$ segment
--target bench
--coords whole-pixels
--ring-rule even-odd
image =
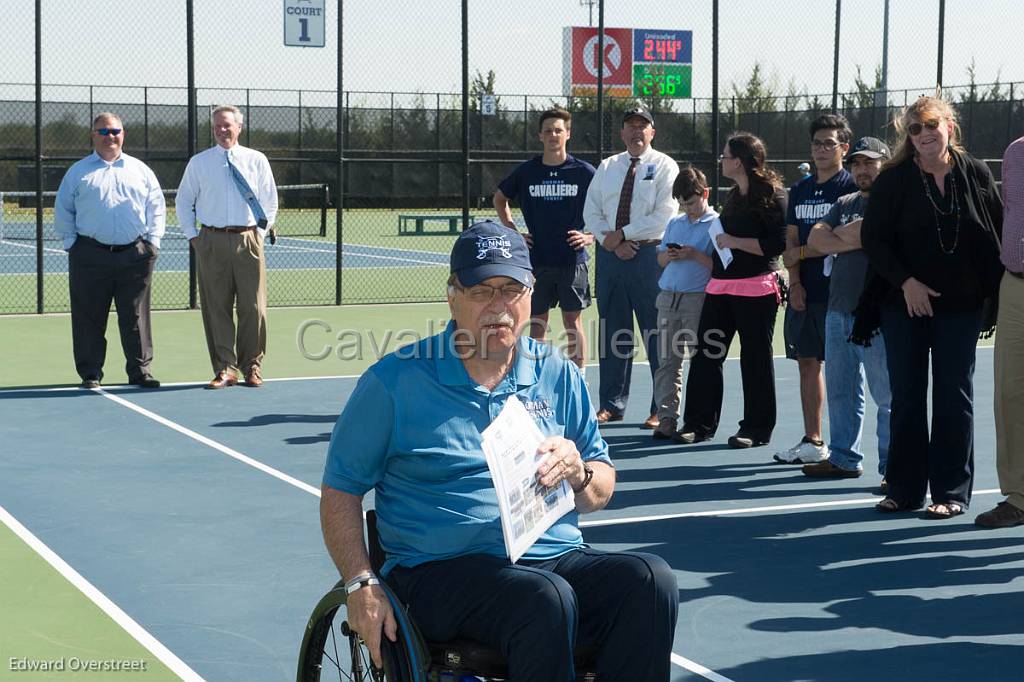
[[[439,222],[447,222],[448,226],[447,234],[460,234],[460,225],[463,216],[460,214],[456,215],[446,214],[420,214],[414,215],[400,214],[398,218],[398,231],[399,235],[411,234],[424,234],[424,230],[425,224],[432,221]]]

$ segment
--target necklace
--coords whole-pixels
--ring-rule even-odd
[[[948,210],[942,209],[935,200],[931,192],[927,177],[923,169],[918,166],[925,193],[932,207],[936,225],[937,236],[940,248],[945,255],[952,255],[957,248],[960,228],[960,209],[955,169],[950,169],[950,201]],[[942,217],[954,216],[953,235],[953,245],[947,249],[942,232]]]

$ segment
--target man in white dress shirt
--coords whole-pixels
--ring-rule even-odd
[[[638,105],[624,113],[621,137],[627,151],[602,160],[589,187],[584,210],[586,231],[593,233],[601,245],[597,250],[595,279],[597,304],[600,321],[599,337],[600,399],[597,417],[599,423],[622,421],[628,399],[634,347],[633,314],[642,333],[653,379],[658,364],[656,299],[660,290],[658,282],[662,270],[657,261],[657,249],[669,221],[678,211],[678,202],[672,197],[672,187],[679,170],[677,162],[650,147],[655,134],[653,116],[644,106]],[[645,428],[656,428],[659,423],[653,397],[649,417],[644,423]]]
[[[126,370],[130,384],[152,389],[161,386],[150,371],[153,354],[150,314],[152,273],[165,227],[165,201],[158,181],[152,170],[141,161],[123,152],[125,129],[120,117],[111,112],[101,112],[94,118],[91,134],[94,152],[71,166],[62,180],[54,205],[54,225],[69,255],[69,282],[74,360],[84,388],[93,389],[100,387],[106,353],[106,327],[112,299],[116,306],[121,341],[126,360]]]
[[[277,214],[277,191],[269,162],[263,153],[237,144],[244,120],[241,111],[235,106],[220,106],[213,111],[212,124],[217,145],[194,156],[187,165],[177,195],[176,208],[181,226],[196,252],[203,323],[214,376],[208,388],[224,388],[236,384],[240,374],[248,387],[262,386],[261,364],[266,350],[266,272],[264,254],[264,239]],[[243,195],[246,184],[259,206]],[[237,308],[237,338],[232,308]]]

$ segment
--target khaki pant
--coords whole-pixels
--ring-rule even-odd
[[[1005,273],[1001,281],[997,329],[994,352],[995,398],[994,402],[997,446],[997,470],[1001,491],[1014,506],[1024,510],[1024,281]]]
[[[234,233],[203,228],[195,245],[203,322],[213,374],[224,371],[245,375],[254,367],[260,367],[266,348],[266,273],[262,236],[255,230],[239,233]],[[237,336],[233,316],[233,308],[237,309]]]
[[[682,366],[684,358],[689,357],[697,346],[697,336],[703,303],[705,296],[704,292],[680,293],[662,290],[656,300],[658,332],[658,366],[654,378],[654,395],[659,419],[678,419],[682,381]]]

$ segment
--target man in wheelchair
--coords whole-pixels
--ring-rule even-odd
[[[604,508],[612,494],[616,476],[580,371],[561,354],[519,333],[528,323],[533,279],[527,247],[519,233],[491,222],[475,224],[457,239],[451,254],[448,298],[452,320],[442,333],[400,349],[380,360],[362,376],[334,427],[323,480],[321,520],[326,546],[348,586],[348,619],[379,666],[381,637],[396,641],[396,617],[377,580],[386,579],[426,639],[440,641],[464,637],[501,651],[507,658],[509,679],[522,682],[566,682],[575,679],[573,655],[576,647],[594,648],[597,680],[632,682],[668,680],[678,601],[677,581],[665,561],[652,554],[596,551],[583,543],[577,515]],[[575,494],[575,509],[551,526],[515,565],[509,562],[503,539],[496,493],[481,446],[481,434],[513,394],[522,401],[546,437],[539,449],[544,456],[536,474],[541,485],[550,486],[566,479]],[[373,489],[379,538],[387,557],[379,576],[373,575],[363,532],[362,497]]]

